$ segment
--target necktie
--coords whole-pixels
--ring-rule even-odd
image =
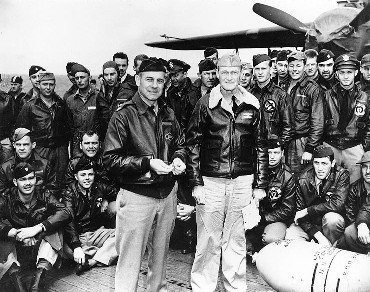
[[[208,94],[212,91],[211,90],[209,87],[206,92],[206,94]]]
[[[340,96],[340,114],[338,124],[338,130],[343,131],[344,131],[346,127],[348,124],[348,105],[349,93],[346,89],[344,92],[343,90],[343,94],[344,95]]]
[[[238,106],[236,102],[236,97],[234,96],[232,96],[232,110],[235,116],[236,114],[236,113]]]

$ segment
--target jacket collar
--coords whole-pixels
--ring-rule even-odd
[[[250,93],[245,89],[242,86],[238,85],[237,88],[238,89],[235,95],[237,104],[239,105],[242,103],[250,104],[251,105],[257,109],[259,109],[260,105],[258,100],[255,96]],[[221,107],[225,109],[226,110],[230,111],[230,106],[224,99],[220,89],[220,84],[219,84],[211,90],[209,100],[209,108],[212,109],[216,107],[220,102],[221,100]]]
[[[327,191],[333,184],[335,180],[336,174],[338,170],[338,166],[335,164],[331,169],[330,173],[326,179],[325,178],[325,183],[323,187],[323,193],[324,195]],[[316,190],[315,172],[313,166],[312,166],[308,169],[307,173],[307,177],[308,181],[315,189]]]
[[[144,102],[140,96],[139,91],[137,91],[134,96],[133,95],[132,101],[136,106],[140,115],[142,115],[148,110],[149,106]],[[158,113],[162,108],[166,108],[166,105],[162,98],[161,97],[157,100],[158,106]]]

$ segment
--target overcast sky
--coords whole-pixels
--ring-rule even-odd
[[[111,58],[115,52],[122,51],[128,54],[130,60],[128,72],[132,73],[133,58],[138,54],[144,53],[150,56],[162,57],[166,59],[177,58],[188,62],[192,67],[189,72],[190,77],[196,75],[198,62],[203,56],[203,51],[174,51],[147,47],[143,43],[162,40],[159,35],[164,34],[181,38],[261,27],[274,25],[255,14],[252,10],[253,3],[258,2],[279,8],[291,14],[303,22],[310,22],[322,12],[337,6],[334,0],[264,0],[258,1],[246,0],[59,0],[0,0],[0,73],[27,73],[30,65],[40,65],[57,74],[64,74],[66,61],[75,61],[85,65],[94,74],[100,74],[103,63]],[[244,50],[240,52],[241,60],[250,61],[255,50]]]

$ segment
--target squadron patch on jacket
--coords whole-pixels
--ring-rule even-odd
[[[366,105],[362,104],[363,103],[358,103],[357,105],[356,103],[355,109],[354,111],[355,115],[360,117],[364,116],[366,108]]]
[[[276,108],[276,104],[274,100],[269,99],[264,102],[264,108],[265,112],[269,113],[273,113],[274,112]]]
[[[173,140],[173,136],[171,132],[169,132],[164,135],[166,136],[164,136],[166,141],[169,142]]]
[[[270,188],[268,192],[268,197],[270,201],[270,202],[274,202],[278,201],[281,197],[281,192],[282,192],[280,188],[275,186],[274,186]]]

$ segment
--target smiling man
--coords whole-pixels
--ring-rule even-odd
[[[348,194],[349,186],[349,175],[348,171],[337,165],[334,159],[334,154],[331,148],[327,146],[319,146],[314,150],[313,157],[313,164],[306,168],[300,176],[298,180],[297,203],[297,211],[294,218],[294,223],[286,230],[286,239],[296,239],[313,240],[318,243],[328,246],[332,246],[342,235],[345,227],[344,214],[344,205]]]
[[[352,55],[348,54],[344,54],[335,59],[335,73],[339,83],[325,93],[325,123],[323,139],[325,145],[329,145],[333,150],[337,163],[348,169],[350,174],[351,183],[359,179],[361,175],[360,170],[357,164],[360,160],[364,152],[370,149],[370,127],[368,97],[366,93],[361,90],[360,84],[355,84],[355,78],[358,73],[359,65],[359,61]]]

